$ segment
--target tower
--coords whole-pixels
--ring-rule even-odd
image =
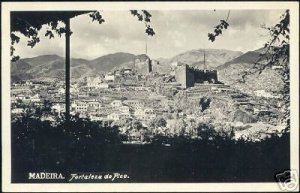
[[[146,56],[147,54],[147,34],[146,36],[146,40],[145,51]]]
[[[205,58],[205,48],[204,50],[204,70],[208,70],[207,69]]]
[[[195,79],[194,75],[194,71],[186,64],[185,64],[177,67],[175,71],[175,76],[176,82],[180,83],[183,88],[186,88],[194,86]]]

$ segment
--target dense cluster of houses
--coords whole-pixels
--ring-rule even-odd
[[[155,118],[156,114],[153,108],[145,107],[144,101],[136,100],[114,100],[110,102],[112,103],[107,104],[103,104],[103,102],[99,100],[84,100],[86,101],[78,100],[74,100],[71,105],[71,113],[74,114],[79,113],[81,117],[88,117],[94,121],[116,121],[128,119],[130,118],[135,119],[142,121],[147,121],[147,120]],[[52,106],[53,112],[60,114],[65,112],[65,107],[64,103],[57,103]]]
[[[142,121],[154,118],[156,116],[153,108],[145,107],[144,101],[136,100],[112,100],[110,104],[105,104],[98,100],[92,100],[88,101],[74,101],[71,106],[73,113],[79,113],[83,116],[89,116],[93,120],[109,120],[116,121],[123,120],[131,118],[137,119]]]
[[[118,122],[123,120],[134,119],[139,121],[145,125],[150,120],[158,116],[164,115],[173,116],[169,109],[175,106],[173,98],[176,92],[183,93],[188,100],[198,99],[205,95],[210,96],[215,100],[232,101],[237,108],[250,112],[255,115],[255,114],[272,112],[272,108],[268,105],[258,102],[259,100],[278,99],[279,95],[263,90],[258,90],[253,92],[252,96],[244,96],[231,87],[220,83],[196,83],[191,87],[183,89],[180,83],[172,81],[161,82],[151,85],[147,84],[147,80],[144,75],[138,75],[131,68],[118,70],[94,77],[87,77],[80,79],[71,81],[71,114],[78,114],[82,117],[88,117],[93,121],[106,121],[110,122],[114,121]],[[65,91],[64,86],[64,81],[24,81],[26,82],[12,83],[11,90],[12,114],[20,115],[25,112],[26,108],[34,108],[43,106],[46,101],[50,101],[51,111],[55,116],[60,115],[65,112],[65,103],[64,99]],[[200,119],[193,114],[188,114],[184,116],[184,112],[177,113],[177,116],[189,119]],[[210,114],[203,114],[201,119],[205,120],[210,119]],[[168,122],[173,119],[169,117]]]

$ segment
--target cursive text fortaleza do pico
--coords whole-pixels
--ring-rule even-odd
[[[106,174],[102,174],[84,173],[85,174],[79,173],[74,173],[70,174],[70,177],[68,181],[70,182],[86,180],[90,181],[93,180],[108,180],[114,182],[112,181],[121,180],[125,180],[130,178],[129,175],[125,174],[116,173]]]

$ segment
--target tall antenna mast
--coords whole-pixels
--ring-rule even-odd
[[[146,43],[145,52],[147,56],[147,34],[146,36]]]
[[[207,68],[205,60],[205,47],[204,49],[204,70],[208,69]]]

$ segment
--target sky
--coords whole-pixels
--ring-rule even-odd
[[[169,58],[181,53],[194,49],[208,48],[215,49],[223,49],[246,52],[260,48],[270,38],[268,32],[260,27],[264,24],[271,26],[277,23],[285,10],[231,10],[228,20],[229,28],[224,31],[222,35],[218,36],[214,42],[208,41],[208,33],[213,32],[214,26],[218,25],[221,19],[226,19],[229,10],[171,10],[169,11],[155,10],[148,11],[152,14],[151,25],[155,32],[155,36],[146,36],[145,31],[145,25],[132,16],[129,11],[102,11],[101,13],[106,22],[100,24],[92,21],[88,15],[82,15],[71,19],[71,29],[73,33],[71,37],[71,57],[76,58],[82,58],[91,60],[104,55],[119,52],[125,52],[135,54],[144,54],[147,40],[149,58]],[[41,40],[33,49],[27,46],[27,38],[21,36],[21,41],[15,46],[16,50],[16,54],[24,58],[48,54],[56,54],[64,57],[65,41],[64,37],[51,39],[44,37],[47,26],[44,26],[39,33]]]

